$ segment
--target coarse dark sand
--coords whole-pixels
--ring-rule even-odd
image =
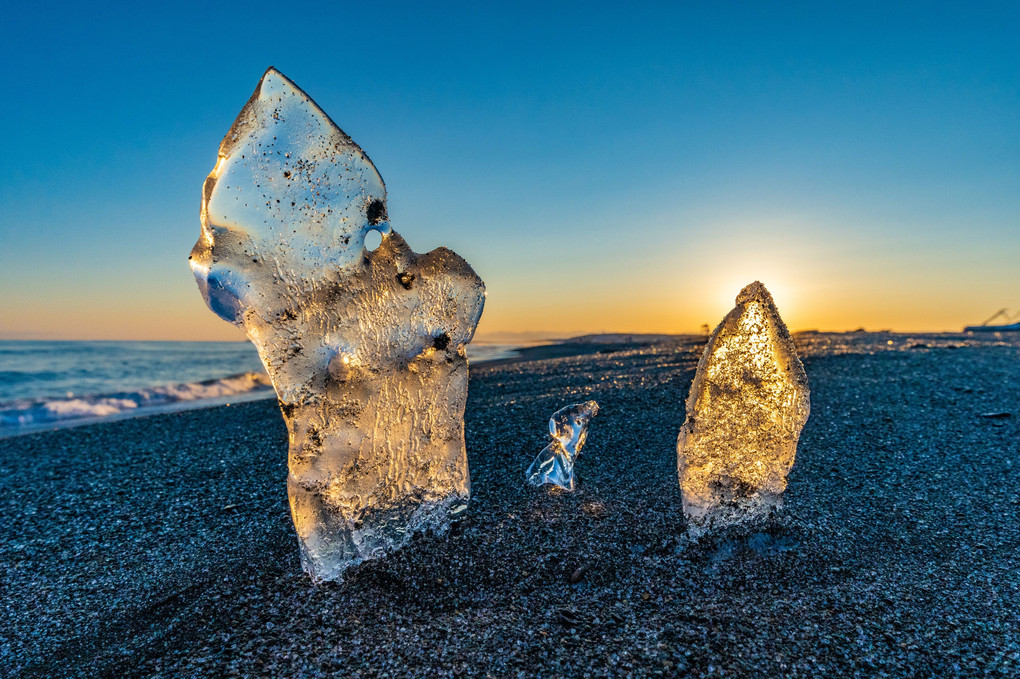
[[[423,536],[398,553],[354,568],[344,584],[313,587],[301,571],[286,498],[286,432],[273,400],[176,413],[0,440],[0,506],[3,512],[0,632],[0,676],[21,676],[643,676],[1020,676],[1020,349],[1014,344],[945,348],[919,343],[876,354],[811,355],[804,359],[812,389],[812,415],[804,431],[782,513],[768,532],[687,544],[677,483],[675,443],[699,348],[677,342],[595,348],[598,353],[502,363],[473,368],[466,423],[473,492],[469,515],[447,537]],[[546,442],[547,419],[555,409],[591,397],[601,404],[579,463],[579,489],[571,495],[525,487],[522,473]]]

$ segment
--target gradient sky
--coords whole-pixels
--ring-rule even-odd
[[[769,287],[791,329],[959,330],[1003,307],[1020,308],[1020,3],[778,3],[506,3],[347,3],[334,1],[316,6],[300,3],[17,3],[5,9],[0,35],[5,81],[0,123],[6,135],[0,169],[0,338],[239,339],[242,334],[206,310],[186,262],[199,230],[200,189],[221,140],[267,66],[274,65],[305,89],[370,155],[387,183],[391,223],[419,253],[443,244],[463,255],[487,283],[488,299],[478,337],[507,332],[683,332],[718,323],[742,285],[759,278]]]

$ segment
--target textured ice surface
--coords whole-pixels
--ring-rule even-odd
[[[465,351],[483,309],[484,284],[464,260],[444,247],[419,256],[388,225],[385,184],[366,154],[300,89],[275,69],[268,70],[221,144],[216,165],[204,184],[200,237],[189,258],[200,289],[212,312],[243,328],[256,347],[273,383],[289,430],[289,495],[304,568],[315,581],[340,579],[347,567],[404,545],[415,531],[427,528],[442,531],[466,505],[470,489],[463,424],[468,378]],[[375,251],[365,250],[365,235],[373,229],[384,235]]]
[[[687,402],[687,414],[678,439],[678,472],[690,534],[697,538],[710,529],[762,522],[780,505],[788,473],[793,465],[798,438],[809,414],[809,391],[806,376],[788,331],[778,313],[768,290],[756,281],[739,292],[735,307],[713,332],[699,364]]]
[[[570,405],[555,412],[549,422],[550,434],[553,440],[538,456],[526,472],[527,481],[534,486],[553,484],[570,491],[574,490],[574,467],[576,459],[586,440],[588,423],[599,412],[599,406],[594,400],[583,403]]]

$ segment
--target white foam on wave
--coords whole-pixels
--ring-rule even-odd
[[[61,425],[70,421],[91,420],[127,414],[139,414],[165,409],[169,406],[186,402],[217,402],[228,397],[270,396],[272,392],[272,386],[267,374],[249,372],[211,380],[154,387],[131,392],[101,395],[32,400],[26,399],[0,404],[0,436],[21,433],[51,425]]]
[[[83,399],[70,399],[54,401],[44,404],[41,409],[43,415],[50,416],[41,419],[64,419],[93,416],[98,417],[107,416],[139,407],[138,403],[128,399],[103,399],[93,402]],[[26,417],[19,418],[19,423],[26,424],[36,421],[34,409],[29,408],[25,410]]]

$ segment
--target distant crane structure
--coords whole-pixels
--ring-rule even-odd
[[[1008,308],[1002,308],[980,324],[973,326],[968,326],[964,328],[964,332],[989,332],[1020,331],[1020,312],[1011,316],[1008,312]],[[992,322],[1001,317],[1005,319],[1002,323],[992,325]]]

